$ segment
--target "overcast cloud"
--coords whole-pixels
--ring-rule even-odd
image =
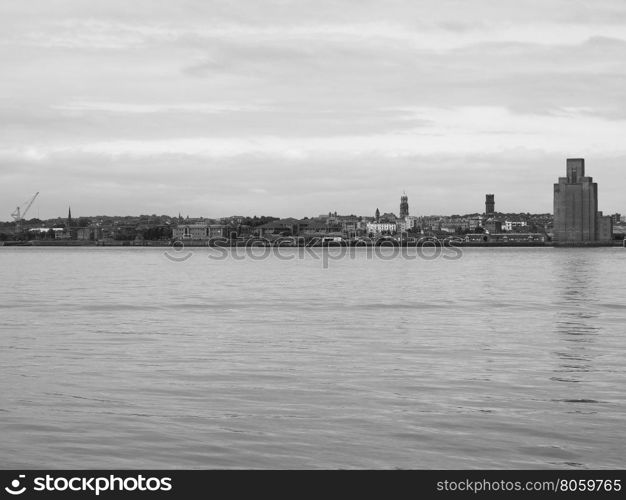
[[[212,217],[261,214],[303,217],[331,211],[372,215],[375,209],[398,212],[400,193],[407,191],[412,215],[482,212],[485,193],[495,193],[498,211],[552,212],[552,184],[564,173],[566,157],[586,157],[588,173],[599,183],[600,209],[608,212],[625,211],[626,107],[626,3],[622,1],[543,0],[539,1],[321,1],[158,1],[4,0],[0,1],[0,220],[8,220],[12,210],[36,191],[42,192],[33,213],[43,218],[65,215],[69,203],[75,215],[158,213]]]

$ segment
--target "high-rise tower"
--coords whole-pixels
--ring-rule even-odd
[[[593,182],[592,177],[585,176],[585,163],[583,158],[567,159],[567,168],[566,177],[559,178],[559,182],[554,185],[554,245],[594,245],[610,243],[612,238],[612,225],[610,216],[603,216],[602,212],[598,212],[597,183]]]
[[[400,210],[399,216],[401,219],[404,218],[409,215],[409,213],[408,196],[404,193],[401,197]]]

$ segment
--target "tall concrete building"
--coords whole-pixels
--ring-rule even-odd
[[[485,209],[485,215],[488,216],[493,216],[495,213],[495,198],[494,194],[486,194]]]
[[[409,213],[408,196],[404,193],[401,197],[400,209],[399,218],[403,219],[410,214]]]
[[[583,158],[567,159],[567,176],[559,178],[559,182],[554,185],[554,235],[553,240],[555,245],[568,246],[599,245],[610,244],[612,237],[612,224],[610,216],[605,216],[597,210],[598,206],[597,183],[594,183],[592,177],[585,176],[585,163]]]

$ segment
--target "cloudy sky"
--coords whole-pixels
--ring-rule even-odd
[[[0,220],[9,220],[11,211],[36,191],[42,192],[30,216],[53,217],[66,214],[69,203],[75,215],[158,213],[216,217],[230,215],[309,216],[331,211],[372,215],[375,209],[397,212],[402,190],[408,193],[412,215],[482,212],[485,193],[495,193],[498,211],[552,212],[552,184],[564,171],[566,157],[586,157],[587,171],[599,184],[600,210],[626,212],[626,1],[532,0],[523,2],[504,0],[380,0],[271,0],[132,0],[0,0]]]

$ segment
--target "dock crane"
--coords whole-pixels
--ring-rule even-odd
[[[25,207],[22,211],[20,206],[16,207],[15,211],[11,215],[14,219],[16,224],[15,233],[20,233],[22,229],[22,221],[31,207],[35,200],[39,194],[37,191],[31,199],[24,202]]]

